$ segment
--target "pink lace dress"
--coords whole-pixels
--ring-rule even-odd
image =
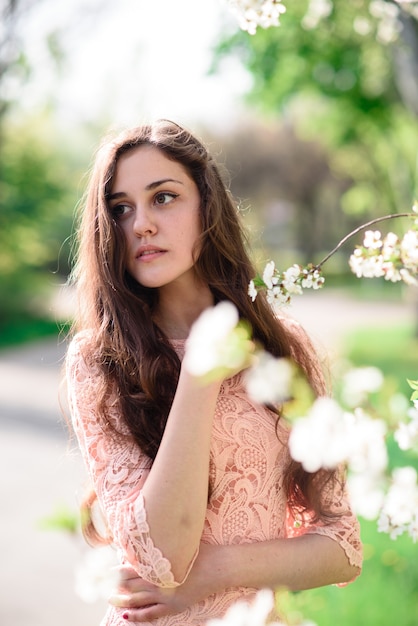
[[[202,540],[210,544],[227,544],[253,542],[296,536],[305,533],[317,533],[332,538],[342,546],[351,564],[361,566],[362,556],[358,522],[350,511],[332,525],[321,524],[300,526],[290,516],[281,483],[282,472],[288,458],[288,449],[283,443],[286,439],[285,427],[281,426],[280,441],[276,435],[274,418],[267,409],[250,401],[243,385],[242,375],[238,374],[223,383],[218,399],[214,422],[210,463],[210,484],[211,496],[208,505]],[[74,428],[82,454],[121,560],[130,563],[142,578],[157,585],[169,587],[177,585],[172,573],[170,563],[152,541],[147,522],[147,514],[141,490],[150,469],[150,461],[132,440],[118,413],[115,400],[109,400],[108,410],[118,432],[104,431],[96,415],[95,372],[88,369],[82,355],[81,348],[87,337],[81,333],[72,342],[67,353],[67,376],[70,407]],[[230,605],[240,599],[250,599],[257,592],[253,588],[231,588],[220,594],[215,594],[177,615],[154,620],[149,626],[203,626],[208,619],[222,616]],[[110,607],[101,626],[121,626],[127,622],[122,618],[122,610]],[[184,353],[184,341],[171,342],[181,358]],[[347,506],[339,498],[336,506]]]

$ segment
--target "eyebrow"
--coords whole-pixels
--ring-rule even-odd
[[[145,190],[152,190],[168,182],[172,182],[177,183],[183,185],[184,183],[179,180],[170,178],[166,178],[149,183],[145,188]],[[108,200],[112,200],[119,199],[128,195],[124,192],[117,192],[109,195],[107,197]]]

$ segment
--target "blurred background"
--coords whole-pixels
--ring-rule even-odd
[[[104,611],[105,601],[83,602],[74,591],[74,571],[86,549],[76,533],[52,530],[45,520],[51,516],[68,522],[77,508],[86,477],[60,407],[59,393],[66,330],[71,319],[72,295],[66,284],[72,261],[75,210],[81,200],[93,153],[106,132],[158,117],[172,118],[201,136],[228,173],[231,191],[239,201],[260,270],[271,257],[282,270],[294,263],[318,262],[351,230],[369,220],[385,214],[409,211],[417,192],[418,116],[418,3],[399,4],[390,0],[289,0],[279,28],[259,29],[254,36],[240,30],[226,0],[118,0],[0,0],[0,462],[1,484],[0,550],[0,623],[37,626],[97,625]],[[418,289],[379,280],[357,279],[348,270],[348,256],[361,237],[346,244],[325,265],[326,290],[296,298],[290,313],[301,320],[334,365],[342,360],[380,367],[395,391],[410,396],[406,378],[418,378]],[[321,626],[355,624],[414,626],[418,624],[418,547],[406,536],[393,541],[377,531],[375,522],[363,521],[366,563],[359,582],[343,589],[332,587],[296,595],[297,608]],[[400,219],[381,227],[401,234],[409,225]]]

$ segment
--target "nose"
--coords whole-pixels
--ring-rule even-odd
[[[156,234],[157,228],[155,222],[152,217],[150,211],[143,207],[137,207],[133,226],[134,232],[136,236],[141,237],[152,234]]]

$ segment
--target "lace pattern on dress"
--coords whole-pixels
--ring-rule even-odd
[[[344,514],[329,525],[321,522],[298,524],[288,511],[285,493],[281,486],[281,477],[288,455],[286,426],[280,424],[277,439],[274,415],[265,408],[251,402],[246,393],[241,374],[224,381],[218,399],[214,420],[210,460],[210,496],[203,533],[202,541],[213,544],[244,543],[296,536],[306,533],[315,533],[327,536],[338,542],[344,550],[351,564],[361,567],[362,557],[358,523],[341,494],[333,494],[332,499],[335,507],[343,507]],[[116,394],[108,400],[108,419],[114,426],[114,432],[100,424],[96,409],[97,375],[83,358],[83,345],[87,336],[82,334],[75,338],[69,348],[67,360],[68,390],[74,429],[102,509],[105,513],[108,526],[123,559],[129,562],[143,579],[157,585],[169,587],[181,584],[175,581],[170,564],[152,540],[146,514],[146,506],[141,491],[152,463],[139,449],[132,439],[117,410]],[[241,589],[227,590],[191,607],[181,615],[158,619],[158,626],[201,626],[211,617],[219,617],[230,604],[243,596],[252,594],[255,590]],[[124,624],[118,609],[110,609],[103,623],[109,626]],[[184,352],[184,342],[172,341],[180,359]]]
[[[174,581],[170,563],[153,543],[147,522],[141,488],[147,477],[151,463],[149,458],[142,454],[117,414],[114,400],[109,400],[108,417],[116,429],[112,433],[108,427],[105,431],[96,412],[95,373],[89,369],[82,355],[83,344],[88,340],[84,334],[75,338],[69,348],[67,358],[67,375],[70,407],[74,430],[77,437],[84,460],[90,472],[101,508],[105,514],[108,527],[115,543],[122,553],[124,559],[129,562],[143,579],[163,587],[172,587],[182,583]]]

